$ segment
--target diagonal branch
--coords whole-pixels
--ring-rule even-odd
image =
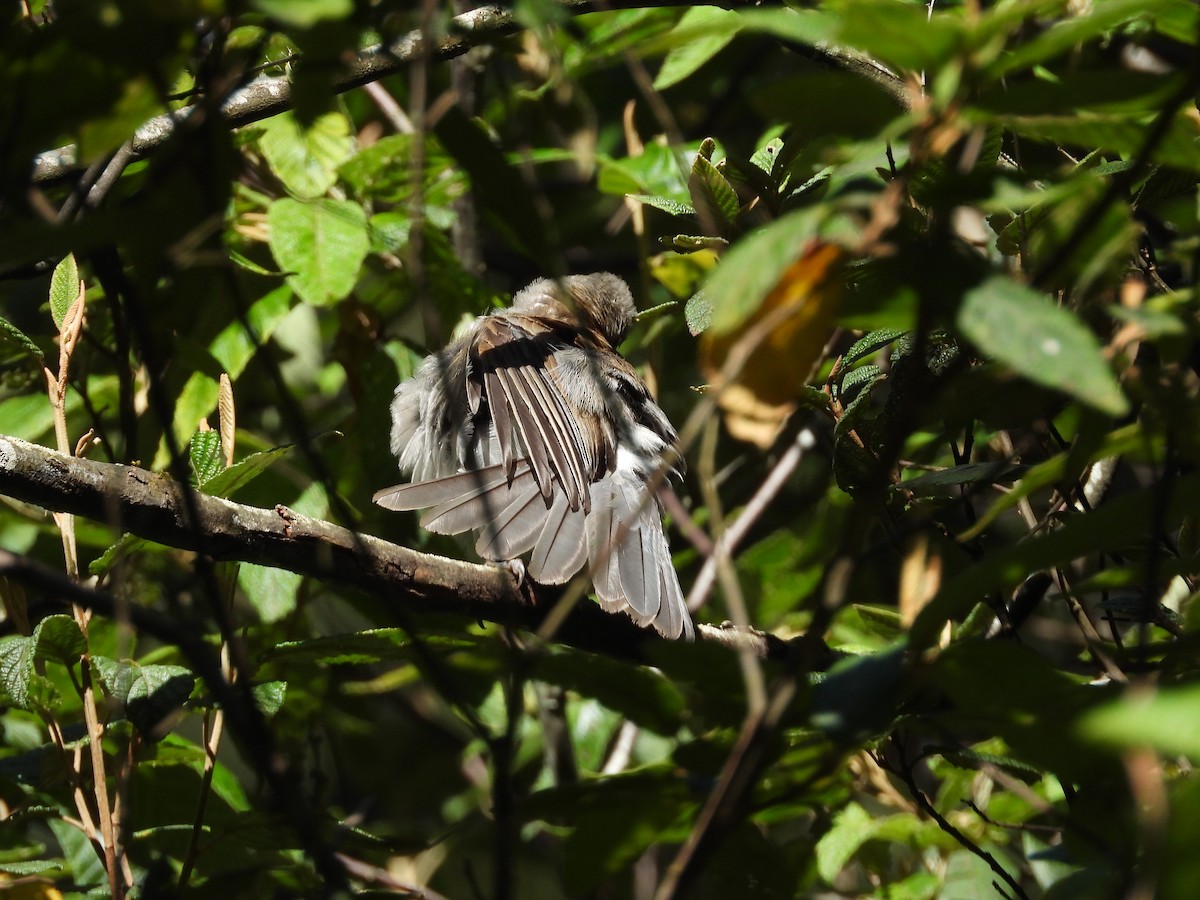
[[[496,5],[485,5],[452,18],[446,35],[437,40],[430,56],[433,60],[445,61],[461,56],[473,47],[524,29],[512,10]],[[331,90],[341,93],[397,73],[422,55],[422,33],[415,30],[391,42],[372,46],[360,51],[340,75],[331,80]],[[261,77],[230,95],[221,106],[221,113],[231,127],[238,127],[279,114],[292,107],[292,81],[286,77]],[[566,14],[577,15],[600,11],[651,6],[683,6],[708,5],[732,8],[756,6],[755,0],[659,0],[655,3],[644,0],[557,0]],[[137,129],[128,146],[135,156],[143,156],[166,142],[179,126],[198,111],[200,106],[190,106],[149,120]],[[67,145],[38,155],[34,161],[32,180],[36,183],[55,181],[80,167],[76,145]]]

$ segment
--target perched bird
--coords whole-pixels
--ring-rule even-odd
[[[411,482],[379,491],[374,502],[393,510],[427,509],[420,520],[425,529],[445,535],[477,530],[476,552],[490,561],[514,560],[529,552],[527,573],[542,584],[565,584],[587,563],[598,601],[605,610],[627,612],[639,625],[651,624],[666,637],[694,637],[694,630],[673,565],[654,488],[674,453],[677,434],[633,367],[615,350],[630,329],[636,310],[628,285],[614,274],[599,273],[534,282],[516,294],[511,307],[477,319],[464,336],[424,360],[414,375],[397,387],[392,405],[391,449]]]

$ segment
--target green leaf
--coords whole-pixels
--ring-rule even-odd
[[[589,653],[561,650],[539,656],[533,666],[532,674],[536,679],[561,686],[598,700],[607,707],[620,713],[632,721],[660,734],[673,735],[682,723],[683,699],[677,688],[658,672]]]
[[[686,42],[670,50],[654,81],[654,87],[659,90],[675,85],[690,76],[732,41],[740,26],[740,19],[735,12],[709,7],[694,7],[686,11],[667,39],[686,37]]]
[[[959,310],[957,321],[959,329],[986,355],[1004,363],[1029,380],[1059,390],[1100,411],[1115,416],[1126,414],[1130,406],[1103,356],[1098,341],[1073,313],[1056,306],[1041,294],[1006,277],[995,275],[967,293]]]
[[[269,718],[275,715],[282,706],[286,696],[287,682],[277,680],[257,684],[253,686],[252,693],[255,701],[261,712]]]
[[[44,355],[41,349],[24,332],[0,315],[0,349],[4,346],[11,347],[16,355],[29,357],[40,365],[44,363]],[[0,359],[4,359],[8,354],[4,354]]]
[[[694,336],[703,333],[711,326],[712,318],[712,307],[703,291],[698,291],[688,299],[685,305],[685,320],[690,333]]]
[[[891,0],[842,0],[826,7],[830,15],[835,16],[840,24],[836,39],[839,43],[864,51],[874,59],[892,67],[917,72],[940,67],[956,51],[964,39],[962,18],[938,12],[930,16],[923,4],[898,3]]]
[[[855,341],[842,357],[842,365],[848,367],[867,357],[908,333],[901,329],[880,329],[871,332]]]
[[[319,116],[307,127],[303,126],[293,113],[285,112],[267,120],[259,140],[259,146],[272,169],[292,194],[305,199],[320,197],[336,182],[338,166],[350,157],[353,147],[349,120],[341,112],[329,112]]]
[[[1182,755],[1200,759],[1200,683],[1181,686],[1126,690],[1122,697],[1089,712],[1078,723],[1079,732],[1085,738],[1123,749],[1148,746],[1168,756]]]
[[[74,888],[77,892],[85,892],[91,889],[106,890],[108,882],[102,859],[83,830],[59,818],[51,818],[46,823],[62,849]]]
[[[31,682],[33,675],[33,643],[31,638],[19,636],[10,638],[0,643],[0,688],[14,704],[26,710],[30,706]]]
[[[734,230],[740,206],[736,192],[725,177],[704,155],[697,153],[689,180],[689,189],[694,207],[702,228],[728,237]]]
[[[156,729],[165,717],[183,705],[190,696],[195,684],[195,676],[188,668],[172,665],[143,665],[130,661],[116,661],[104,656],[97,655],[92,657],[93,668],[104,684],[110,697],[125,706],[128,717],[144,736],[154,738]]]
[[[353,288],[369,247],[366,216],[361,207],[353,202],[327,199],[304,202],[289,198],[274,201],[268,211],[271,250],[278,264],[291,273],[287,282],[302,299],[315,305],[329,305],[345,297]]]
[[[267,342],[291,309],[293,294],[288,286],[280,285],[254,302],[247,311],[245,325],[240,321],[232,321],[214,338],[209,348],[209,352],[230,378],[236,380],[261,346]],[[278,273],[267,273],[277,277]],[[252,333],[248,333],[247,325]]]
[[[80,280],[77,266],[73,253],[61,261],[55,268],[52,276],[49,297],[51,314],[56,327],[61,331],[67,312],[78,296]]]
[[[645,205],[653,207],[677,216],[695,215],[695,210],[691,205],[677,201],[671,198],[645,194],[628,194],[627,197]]]
[[[197,487],[204,488],[205,484],[223,469],[221,453],[220,438],[218,431],[197,431],[191,439],[188,446],[189,461],[196,480]]]
[[[238,584],[263,622],[277,622],[294,611],[299,588],[303,580],[303,576],[288,570],[242,562],[238,574]]]
[[[77,662],[86,649],[86,642],[78,624],[71,616],[63,614],[47,616],[36,625],[30,638],[33,648],[33,658],[37,660],[56,661],[71,665]]]
[[[928,473],[904,480],[897,489],[913,492],[920,495],[948,495],[957,496],[959,488],[967,485],[984,484],[1005,484],[1010,483],[1022,477],[1029,468],[1025,466],[999,461],[986,463],[977,463],[954,466],[940,471]]]
[[[202,483],[205,492],[213,496],[228,498],[245,485],[252,481],[279,459],[288,453],[295,445],[289,444],[277,448],[252,454],[226,468],[220,470]]]
[[[252,6],[278,22],[304,29],[325,21],[344,19],[350,16],[353,11],[353,0],[252,0]]]

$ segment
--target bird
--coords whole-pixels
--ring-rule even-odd
[[[438,534],[478,533],[474,550],[489,562],[516,561],[528,554],[525,572],[534,582],[551,586],[568,582],[586,565],[600,607],[621,613],[669,638],[694,639],[694,629],[671,557],[656,489],[666,474],[683,472],[677,433],[633,366],[617,350],[636,318],[636,307],[629,286],[617,275],[604,272],[536,280],[515,294],[511,306],[477,318],[460,338],[423,360],[411,377],[397,385],[391,407],[391,449],[409,482],[377,491],[374,502],[390,510],[422,510],[421,527]]]

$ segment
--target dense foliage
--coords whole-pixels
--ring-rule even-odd
[[[490,623],[410,612],[404,596],[374,596],[279,569],[217,561],[11,500],[0,503],[4,636],[0,638],[0,878],[36,897],[85,892],[292,895],[334,888],[456,897],[1187,897],[1196,889],[1200,829],[1198,635],[1200,396],[1197,310],[1200,8],[1187,0],[860,1],[660,7],[526,0],[470,32],[452,60],[452,4],[290,0],[26,2],[0,28],[0,432],[107,462],[136,462],[245,504],[286,507],[433,553],[461,557],[463,547],[371,505],[372,492],[396,480],[387,409],[393,386],[458,326],[536,276],[609,270],[628,278],[646,314],[625,347],[683,433],[688,469],[670,532],[685,592],[701,581],[698,622],[749,625],[778,637],[766,661],[705,640],[594,654]],[[221,105],[259,77],[291,85],[281,106],[231,122]],[[29,558],[84,583],[78,595],[27,584],[12,561]],[[166,614],[182,638],[138,629],[128,609]],[[136,129],[171,110],[176,124],[161,140]],[[90,589],[117,600],[111,614],[86,614]],[[382,41],[384,69],[347,76]],[[242,696],[257,705],[235,717],[223,699]],[[221,666],[199,669],[196,636]]]

